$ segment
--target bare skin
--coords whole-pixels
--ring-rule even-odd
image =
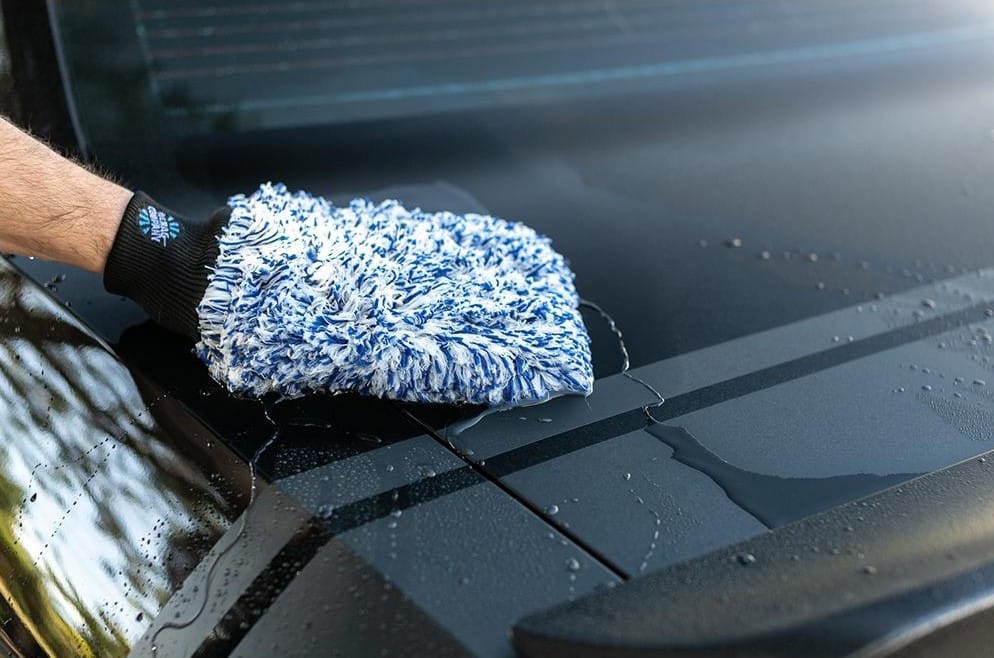
[[[63,157],[0,117],[0,251],[61,262],[102,274],[121,216],[131,197],[132,192]]]

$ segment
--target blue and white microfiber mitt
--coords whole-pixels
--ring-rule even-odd
[[[408,210],[395,200],[377,204],[359,198],[343,208],[302,192],[291,193],[282,185],[266,184],[251,195],[230,198],[231,217],[219,238],[219,253],[197,311],[200,337],[195,349],[214,377],[234,392],[255,396],[273,393],[286,398],[312,393],[348,391],[405,401],[511,406],[541,401],[563,394],[589,394],[593,380],[588,336],[579,312],[573,274],[547,238],[522,224],[484,215]]]

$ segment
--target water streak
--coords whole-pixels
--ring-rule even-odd
[[[266,450],[280,437],[279,426],[272,417],[269,403],[262,402],[263,414],[268,422],[273,426],[273,431],[269,438],[258,448],[249,462],[250,482],[250,493],[248,503],[240,519],[240,524],[237,531],[223,548],[214,555],[204,580],[203,594],[199,606],[192,616],[182,622],[168,622],[164,624],[153,634],[151,642],[153,654],[157,652],[157,640],[160,634],[167,630],[181,630],[188,627],[197,621],[205,610],[210,596],[211,584],[215,570],[219,563],[242,538],[246,530],[249,513],[256,498],[257,490],[257,463]]]
[[[627,378],[639,384],[656,397],[658,401],[652,404],[644,406],[643,410],[649,421],[653,423],[657,422],[651,415],[649,410],[660,406],[665,403],[665,398],[657,389],[642,379],[630,373],[630,356],[622,333],[612,316],[597,304],[588,300],[581,299],[580,306],[591,309],[607,322],[609,329],[617,338],[620,353],[622,357],[622,367],[621,374]]]

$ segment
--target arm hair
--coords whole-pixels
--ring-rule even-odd
[[[102,272],[122,214],[131,196],[131,192],[119,185],[62,156],[0,117],[0,251],[52,260],[80,267],[98,273]]]

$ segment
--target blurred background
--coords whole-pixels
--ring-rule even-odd
[[[10,71],[10,61],[7,50],[7,46],[2,15],[0,15],[0,114],[16,119],[17,112],[16,101],[13,91],[13,83]]]

